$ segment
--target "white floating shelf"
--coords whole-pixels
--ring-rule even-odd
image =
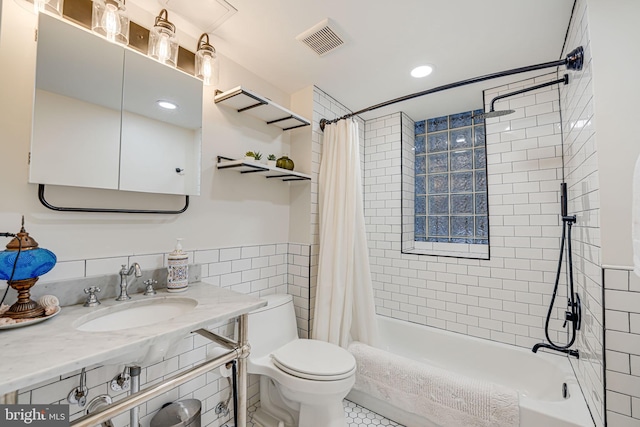
[[[242,160],[236,160],[218,155],[217,169],[230,169],[235,170],[243,174],[250,173],[258,173],[265,176],[267,178],[275,178],[284,181],[295,181],[310,180],[311,176],[302,173],[276,167],[272,167],[261,163]]]
[[[227,106],[234,109],[238,112],[244,112],[261,119],[267,123],[278,127],[284,130],[288,130],[309,125],[310,121],[277,104],[270,100],[239,86],[230,90],[215,95],[214,102]]]

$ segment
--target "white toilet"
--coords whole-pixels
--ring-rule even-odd
[[[291,295],[270,295],[262,298],[268,300],[268,305],[250,313],[248,317],[248,340],[251,347],[248,363],[248,374],[260,374],[260,394],[261,406],[253,416],[253,421],[265,427],[346,427],[342,401],[354,384],[355,380],[356,363],[354,357],[347,351],[339,346],[322,341],[298,338],[295,314]]]

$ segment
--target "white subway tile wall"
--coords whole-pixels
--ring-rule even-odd
[[[415,245],[415,223],[414,219],[415,215],[415,204],[414,202],[415,186],[415,123],[407,114],[402,113],[402,143],[404,148],[402,151],[402,198],[401,202],[402,212],[402,250],[407,251],[413,249]],[[384,153],[384,151],[376,155],[381,158]]]
[[[300,336],[308,337],[309,265],[310,244],[278,243],[265,245],[187,251],[191,262],[201,264],[203,281],[240,292],[260,296],[273,293],[288,293],[293,295]],[[232,418],[232,412],[227,416],[218,416],[214,410],[217,404],[227,400],[230,390],[227,380],[214,370],[140,406],[140,426],[147,427],[152,417],[165,403],[190,398],[199,399],[202,403],[202,426],[219,427]],[[160,362],[143,367],[140,379],[142,389],[148,387],[204,361],[215,346],[202,337],[191,335],[186,337]],[[50,281],[116,274],[122,264],[139,262],[143,270],[166,267],[166,254],[159,253],[84,260],[62,261],[56,265],[58,273],[52,277],[48,274],[42,278]],[[69,392],[79,385],[80,371],[74,371],[51,379],[19,392],[19,403],[44,404],[66,404]],[[115,401],[127,396],[127,392],[113,392],[109,387],[109,382],[122,370],[123,366],[105,366],[97,365],[87,367],[88,401],[102,394],[109,394]],[[252,374],[249,379],[249,404],[255,404],[259,399],[259,380]],[[212,324],[210,329],[229,336],[233,333],[233,323]],[[115,427],[129,426],[129,414],[125,413],[113,418]],[[71,420],[75,420],[84,414],[83,409],[75,405],[70,405]]]
[[[515,108],[515,114],[487,121],[487,147],[491,260],[481,260],[401,254],[401,136],[407,117],[399,113],[367,121],[365,136],[365,214],[368,228],[377,312],[387,316],[516,345],[530,347],[544,339],[544,321],[550,299],[559,251],[559,191],[562,163],[558,90],[552,87],[505,99],[497,108]],[[555,75],[547,75],[496,88],[485,93],[487,105],[494,96],[555,79]],[[555,310],[551,326],[551,337],[562,341],[559,308]],[[390,177],[389,182],[379,183],[380,176]]]
[[[287,261],[288,273],[287,281],[288,285],[288,289],[287,293],[293,296],[298,328],[298,333],[301,338],[309,338],[311,329],[310,320],[310,291],[309,287],[310,267],[310,259],[311,249],[310,245],[304,244],[289,244],[288,263]]]
[[[573,229],[573,259],[576,290],[582,299],[583,321],[577,344],[581,356],[579,360],[571,360],[593,416],[598,426],[603,426],[605,422],[603,331],[602,271],[599,211],[599,185],[593,112],[592,62],[588,26],[587,1],[577,0],[569,28],[563,56],[578,46],[583,46],[585,50],[584,66],[581,71],[569,72],[569,84],[560,86],[560,99],[563,123],[562,124],[564,144],[565,178],[568,188],[568,214],[577,216],[577,221]],[[621,316],[617,314],[611,320],[618,325]],[[610,420],[609,425],[626,425]],[[627,281],[609,280],[613,284]],[[616,402],[615,395],[610,395]]]
[[[632,267],[605,267],[604,272],[605,337],[606,347],[605,353],[606,367],[606,418],[609,426],[640,426],[640,278],[633,271]]]

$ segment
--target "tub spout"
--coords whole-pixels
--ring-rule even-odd
[[[554,346],[549,344],[543,343],[538,343],[533,346],[532,351],[532,352],[537,353],[540,347],[541,348],[547,348],[556,351],[566,353],[571,356],[573,356],[579,359],[579,354],[578,350],[562,348]]]

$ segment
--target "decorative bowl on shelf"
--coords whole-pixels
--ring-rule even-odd
[[[285,155],[284,155],[276,161],[276,167],[289,170],[293,170],[294,168],[294,162]]]

